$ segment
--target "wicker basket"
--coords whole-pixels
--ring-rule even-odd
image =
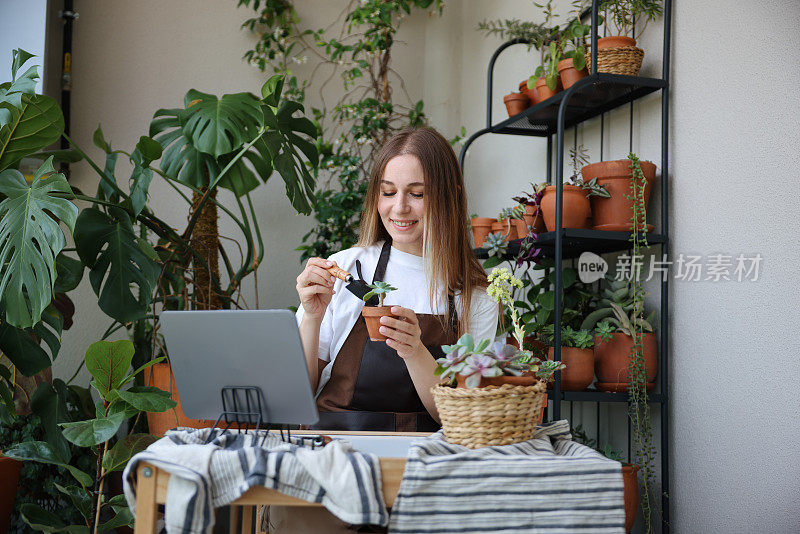
[[[644,55],[643,49],[633,46],[624,46],[622,47],[598,48],[597,53],[597,72],[634,76],[638,75],[641,68]]]
[[[442,422],[445,439],[450,443],[461,445],[473,449],[488,446],[506,445],[532,439],[536,427],[541,421],[542,407],[546,397],[546,387],[544,383],[539,382],[531,386],[516,386],[512,385],[490,386],[479,388],[454,388],[439,384],[432,388],[435,403]]]

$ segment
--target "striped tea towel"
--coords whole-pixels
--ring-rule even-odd
[[[482,533],[509,532],[542,533],[624,533],[623,483],[620,463],[606,458],[592,449],[572,441],[567,420],[561,420],[543,425],[537,429],[534,439],[511,445],[473,449],[447,443],[440,432],[412,444],[398,496],[390,517],[389,532],[398,534],[425,533]]]
[[[213,508],[226,505],[254,486],[264,486],[288,495],[324,505],[330,512],[346,523],[387,525],[388,517],[382,495],[380,467],[377,456],[358,452],[345,440],[336,440],[323,447],[312,448],[301,444],[301,438],[293,438],[290,444],[271,434],[267,435],[232,431],[225,433],[209,429],[177,429],[169,433],[130,460],[123,473],[124,491],[131,510],[135,510],[136,469],[139,462],[146,461],[170,473],[165,512],[166,529],[168,533],[210,533],[214,523]],[[208,445],[204,444],[211,431],[216,434]]]

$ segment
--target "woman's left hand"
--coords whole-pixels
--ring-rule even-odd
[[[413,310],[397,306],[392,306],[391,311],[394,317],[388,316],[381,317],[381,323],[380,332],[387,337],[386,344],[395,349],[400,357],[404,359],[413,357],[421,353],[425,348],[421,340],[421,330],[419,324],[418,318]]]

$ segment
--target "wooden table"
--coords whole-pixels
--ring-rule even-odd
[[[137,467],[135,534],[156,534],[157,521],[159,516],[158,505],[166,502],[167,489],[170,476],[167,472],[144,462]],[[231,503],[231,523],[229,532],[251,533],[253,526],[252,519],[254,507],[265,505],[296,506],[308,506],[317,507],[322,505],[286,495],[275,490],[263,487],[252,487],[239,498]],[[379,455],[382,483],[382,494],[387,507],[392,506],[399,490],[406,461],[405,457],[382,457],[380,451],[359,449],[363,452],[372,452]],[[430,433],[362,432],[326,431],[323,434],[335,437],[340,436],[389,437],[425,437]],[[243,507],[242,520],[240,523],[238,511],[235,507]],[[308,435],[307,431],[295,435]]]

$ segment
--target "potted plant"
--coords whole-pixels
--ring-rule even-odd
[[[504,234],[507,241],[515,240],[525,236],[523,235],[518,235],[518,227],[514,221],[522,221],[523,208],[519,206],[515,207],[511,207],[503,208],[498,215],[497,221],[492,224],[492,233],[500,233]]]
[[[591,26],[582,23],[580,17],[586,5],[586,0],[578,0],[573,3],[575,17],[567,25],[559,37],[558,45],[559,59],[557,69],[563,88],[567,89],[579,80],[588,75],[586,57],[586,36],[590,34]]]
[[[524,206],[523,219],[526,225],[532,229],[533,233],[538,234],[542,233],[545,229],[544,220],[542,216],[542,212],[540,207],[541,199],[548,184],[545,182],[537,185],[531,184],[533,193],[528,193],[524,192],[519,196],[511,198]]]
[[[362,310],[362,314],[365,319],[368,328],[369,336],[372,341],[384,341],[388,338],[380,332],[380,318],[386,316],[392,316],[391,311],[391,306],[383,306],[384,299],[387,294],[397,289],[386,282],[382,281],[376,281],[368,286],[372,290],[363,296],[363,300],[367,301],[372,297],[377,295],[379,300],[378,306],[372,306],[366,305]]]
[[[503,100],[507,110],[509,118],[522,112],[530,106],[531,100],[527,94],[513,92],[504,96]]]
[[[540,53],[540,63],[528,81],[528,88],[535,88],[540,102],[549,99],[561,90],[561,84],[558,74],[557,64],[560,59],[559,42],[559,28],[550,26],[558,15],[554,13],[552,0],[544,4],[535,4],[542,9],[544,14],[544,25],[547,29],[535,38],[534,45]]]
[[[602,72],[632,76],[637,76],[641,68],[644,52],[641,48],[636,47],[635,30],[636,23],[643,23],[638,33],[639,38],[649,22],[661,16],[663,9],[661,0],[606,0],[600,4],[599,10],[604,13],[604,20],[607,27],[613,25],[613,36],[599,38],[597,42],[597,71]]]
[[[519,92],[528,96],[530,102],[529,107],[537,104],[541,101],[535,88],[536,87],[528,88],[528,78],[519,83]]]
[[[492,224],[498,221],[496,219],[487,217],[479,217],[475,214],[472,214],[470,220],[470,226],[472,231],[474,244],[476,248],[482,248],[488,234],[492,233]]]
[[[561,328],[560,355],[560,361],[566,365],[566,370],[561,373],[561,386],[564,391],[583,391],[587,389],[594,379],[594,356],[592,348],[595,342],[592,332],[588,330],[575,330],[568,325]],[[554,360],[554,347],[552,346],[554,338],[554,325],[550,324],[543,329],[544,336],[550,347],[548,351],[548,360]]]

